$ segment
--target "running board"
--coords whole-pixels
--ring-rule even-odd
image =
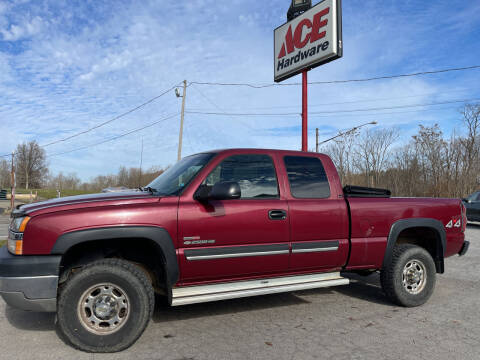
[[[325,273],[282,277],[268,278],[253,280],[193,286],[181,287],[172,288],[172,306],[176,306],[237,298],[269,294],[318,288],[349,284],[349,279],[341,277],[339,272],[333,273]]]

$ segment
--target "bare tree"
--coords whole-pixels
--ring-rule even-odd
[[[28,143],[19,144],[15,152],[15,157],[17,176],[17,180],[19,184],[27,189],[33,185],[35,187],[40,187],[48,172],[45,151],[40,147],[36,141],[32,141]]]
[[[420,129],[418,135],[413,136],[416,153],[419,160],[422,171],[424,195],[433,196],[440,196],[442,191],[441,184],[444,178],[446,163],[446,155],[447,143],[443,138],[443,134],[438,125],[436,124],[431,127],[426,127],[420,124]]]
[[[54,176],[50,176],[47,182],[47,187],[60,190],[60,191],[67,190],[76,190],[80,188],[81,181],[75,173],[71,173],[67,175],[65,175],[61,172]]]
[[[0,162],[0,189],[4,189],[10,187],[11,178],[10,175],[10,169],[9,164],[5,159],[1,159]]]
[[[358,132],[352,131],[339,138],[335,140],[326,147],[324,151],[332,158],[332,160],[336,165],[340,178],[342,184],[350,184],[352,180],[351,177],[353,171],[352,166],[352,161],[353,157],[352,152],[353,146]]]
[[[464,190],[467,192],[473,192],[478,184],[480,169],[480,163],[479,159],[480,149],[480,104],[467,104],[462,111],[463,118],[462,121],[467,131],[466,137],[460,139],[460,143],[462,146],[464,151],[463,162],[463,175],[468,184]]]
[[[355,159],[355,166],[364,175],[367,186],[375,186],[379,185],[381,172],[386,169],[387,162],[389,155],[389,149],[398,138],[397,130],[392,128],[393,129],[380,129],[366,130],[361,136],[354,149]]]
[[[126,167],[125,166],[121,166],[117,175],[117,186],[124,186],[128,187],[129,181],[129,173]]]

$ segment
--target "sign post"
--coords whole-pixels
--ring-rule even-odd
[[[308,70],[304,70],[302,73],[302,151],[308,151]]]
[[[298,74],[302,73],[302,151],[308,151],[308,100],[307,102],[308,92],[307,72],[314,68],[339,58],[343,56],[342,33],[341,0],[324,0],[309,9],[301,8],[296,17],[295,7],[299,4],[307,3],[307,1],[297,0],[292,0],[292,4],[287,15],[289,21],[274,30],[274,82],[280,82]]]

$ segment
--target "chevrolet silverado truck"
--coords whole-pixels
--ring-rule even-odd
[[[55,312],[60,335],[77,348],[91,352],[113,352],[122,350],[133,344],[145,329],[153,313],[155,298],[163,295],[170,305],[175,306],[267,294],[349,284],[344,272],[379,272],[384,293],[393,302],[406,307],[422,305],[433,293],[437,273],[444,273],[444,258],[466,253],[469,243],[464,236],[466,221],[465,208],[460,199],[391,198],[388,190],[342,186],[336,168],[328,156],[315,153],[275,150],[230,149],[202,153],[186,157],[145,187],[136,191],[67,197],[20,206],[12,214],[7,245],[0,249],[0,293],[8,305],[25,310]]]

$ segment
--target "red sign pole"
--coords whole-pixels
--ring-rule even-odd
[[[302,151],[308,151],[308,85],[307,76],[308,70],[304,70],[302,73]]]

